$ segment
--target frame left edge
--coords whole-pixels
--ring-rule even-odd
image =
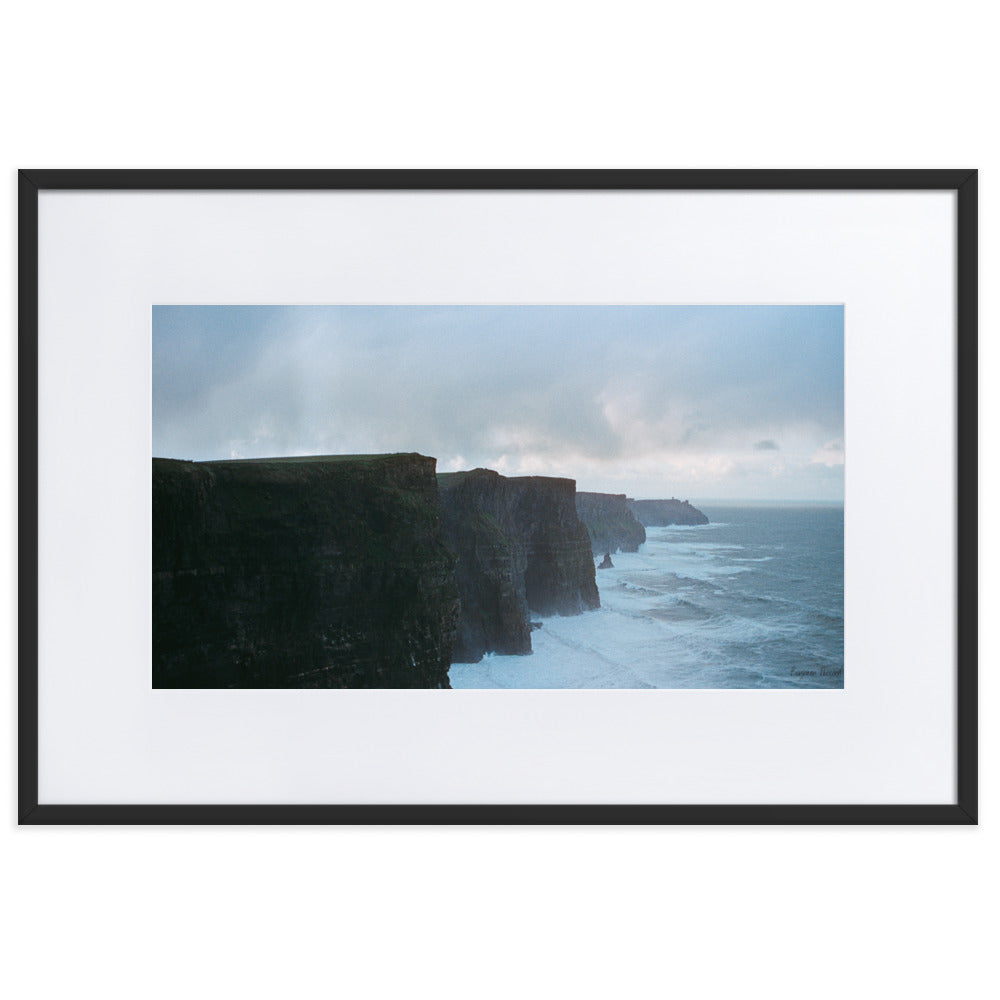
[[[28,172],[18,171],[18,480],[17,499],[18,549],[18,666],[17,671],[18,713],[18,823],[23,824],[38,807],[38,294],[38,185]]]

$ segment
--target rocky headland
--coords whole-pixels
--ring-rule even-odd
[[[635,517],[628,505],[624,494],[617,495],[586,492],[577,492],[576,497],[577,514],[588,530],[593,556],[619,551],[636,552],[646,539],[645,528]]]
[[[165,459],[152,459],[153,549],[153,687],[446,687],[459,611],[454,556],[444,542],[434,459],[415,454],[191,463]]]
[[[688,500],[666,499],[639,500],[627,499],[628,506],[638,521],[646,527],[677,525],[695,525],[708,524],[709,520],[703,513],[688,502]]]
[[[529,611],[542,615],[580,613],[600,606],[590,542],[586,529],[577,516],[574,480],[548,477],[505,477],[492,470],[478,469],[438,475],[445,539],[457,555],[456,580],[460,595],[461,611],[452,662],[477,662],[485,652],[527,653],[531,651]]]
[[[153,458],[153,687],[447,687],[450,663],[475,663],[486,653],[530,654],[533,616],[572,615],[600,607],[594,556],[638,549],[645,539],[642,515],[651,523],[705,523],[704,515],[679,501],[627,501],[624,495],[577,493],[573,479],[546,477],[506,477],[487,468],[435,476],[436,459],[414,454],[194,462]],[[650,504],[671,505],[668,521],[650,508]]]

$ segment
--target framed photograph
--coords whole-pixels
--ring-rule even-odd
[[[977,182],[976,171],[24,171],[19,176],[19,815],[21,823],[975,823],[977,819]]]

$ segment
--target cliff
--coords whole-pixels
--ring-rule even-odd
[[[686,500],[682,501],[672,498],[655,500],[628,500],[627,504],[638,521],[646,527],[673,525],[697,525],[710,523],[708,519],[701,511],[694,507]]]
[[[626,496],[597,493],[577,492],[576,497],[576,508],[579,517],[586,527],[589,535],[593,554],[598,556],[618,551],[635,552],[646,539],[645,529],[636,519],[626,502]]]
[[[462,605],[453,657],[453,662],[477,662],[486,651],[523,654],[531,652],[529,610],[542,615],[574,614],[600,606],[591,549],[586,529],[576,515],[574,480],[543,477],[507,478],[491,470],[477,469],[473,471],[438,475],[445,539],[457,555],[456,579]]]
[[[453,557],[443,542],[434,459],[414,454],[198,463],[153,459],[153,687],[446,687],[459,608]]]

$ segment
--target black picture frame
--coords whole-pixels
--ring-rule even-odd
[[[18,172],[19,478],[18,822],[23,825],[59,824],[976,824],[978,815],[977,770],[978,569],[977,498],[977,328],[978,322],[977,171],[964,169],[923,170],[28,170]],[[58,190],[93,191],[274,191],[278,190],[405,191],[951,191],[956,193],[956,331],[957,466],[955,470],[957,618],[955,660],[957,693],[956,802],[932,805],[676,804],[650,805],[453,805],[431,804],[381,805],[190,805],[40,804],[38,800],[38,532],[39,526],[38,193]]]

